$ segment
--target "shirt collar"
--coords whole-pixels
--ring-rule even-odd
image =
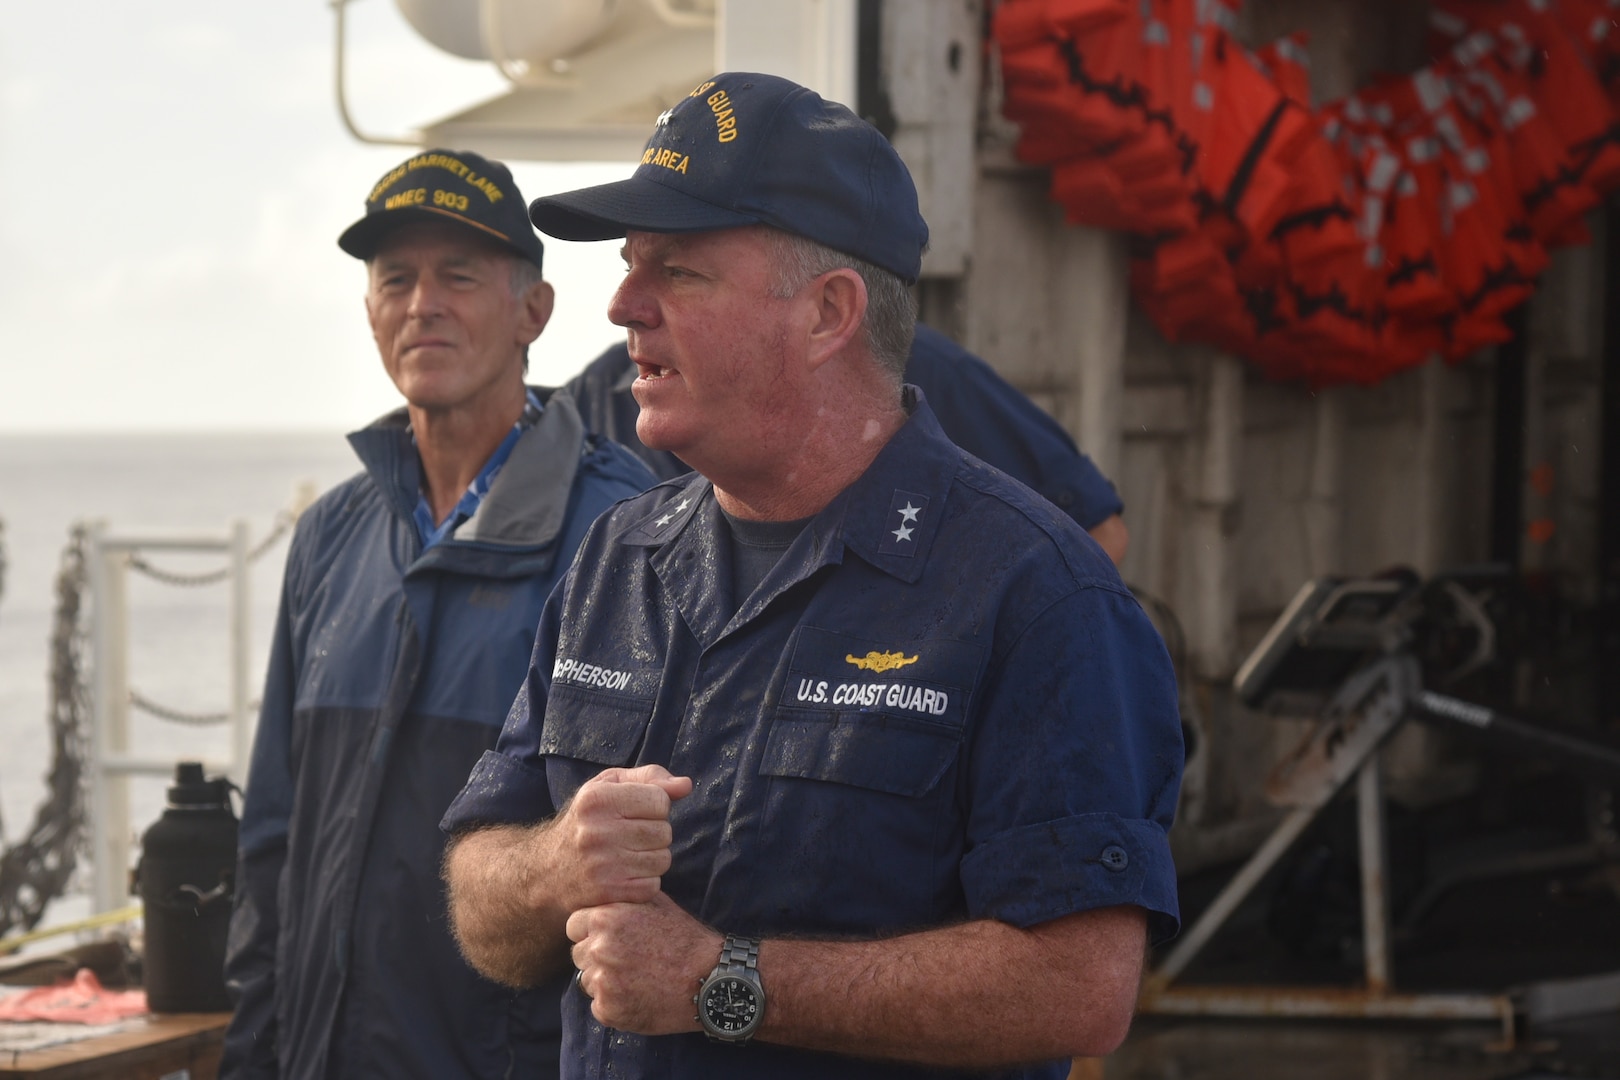
[[[441,542],[453,534],[458,526],[474,516],[523,433],[538,422],[544,407],[533,390],[525,387],[526,399],[524,411],[471,482],[452,511],[443,522],[435,523],[427,492],[419,488],[413,519],[425,549]],[[411,443],[415,445],[414,432]]]
[[[963,452],[948,441],[919,388],[907,384],[903,400],[910,416],[864,473],[817,514],[806,531],[819,537],[837,538],[842,545],[876,567],[904,581],[919,579],[943,516],[947,496],[963,461]],[[622,536],[625,543],[638,546],[663,546],[681,535],[712,491],[710,481],[695,475],[682,483],[665,484],[666,497]],[[826,559],[832,544],[816,543],[813,548]]]
[[[863,474],[818,516],[817,526],[831,525],[834,511],[844,546],[872,565],[902,580],[914,582],[921,576],[945,511],[946,499],[961,468],[963,453],[945,436],[919,388],[907,384],[903,400],[910,417]]]

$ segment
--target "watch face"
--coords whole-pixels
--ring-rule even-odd
[[[711,979],[703,990],[700,1003],[702,1015],[710,1028],[721,1035],[745,1033],[758,1021],[760,1002],[756,990],[749,982],[735,976],[723,975]]]

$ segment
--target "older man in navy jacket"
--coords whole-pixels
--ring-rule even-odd
[[[435,824],[481,754],[492,746],[522,680],[541,607],[595,516],[653,479],[628,451],[586,431],[569,395],[525,387],[526,351],[551,316],[553,293],[541,276],[542,250],[508,170],[475,154],[426,151],[385,174],[368,196],[365,216],[339,238],[344,251],[367,262],[367,312],[384,367],[405,400],[404,407],[349,437],[365,471],[323,496],[301,519],[291,546],[245,802],[227,975],[238,1005],[227,1034],[222,1075],[233,1078],[464,1078],[556,1076],[561,983],[515,992],[479,976],[461,961],[448,930],[438,871],[444,844]]]

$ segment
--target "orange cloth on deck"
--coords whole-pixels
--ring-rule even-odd
[[[146,991],[108,991],[90,969],[82,967],[72,979],[54,986],[31,989],[0,1001],[0,1021],[71,1023],[102,1026],[149,1012]]]

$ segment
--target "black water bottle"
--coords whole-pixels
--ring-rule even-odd
[[[238,822],[230,801],[230,783],[226,778],[205,779],[202,763],[184,761],[177,766],[174,786],[168,788],[167,806],[159,819],[143,833],[141,856],[136,870],[137,888],[144,907],[145,940],[144,981],[152,1012],[202,1012],[230,1010],[231,1006],[225,990],[223,968],[234,887]]]

